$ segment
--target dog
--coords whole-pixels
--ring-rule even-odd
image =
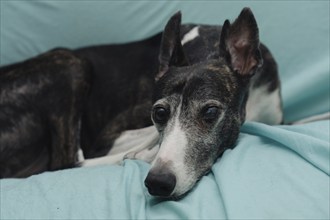
[[[181,26],[181,12],[174,14],[169,20],[163,32],[147,39],[129,44],[90,47],[69,51],[65,49],[58,49],[29,61],[40,66],[36,74],[38,84],[30,85],[31,80],[24,77],[34,70],[25,63],[3,68],[1,83],[9,86],[12,90],[1,85],[0,95],[10,101],[0,99],[0,105],[8,108],[12,115],[8,114],[1,107],[0,120],[7,122],[1,124],[0,132],[1,166],[1,177],[14,176],[26,176],[46,170],[54,170],[69,167],[75,162],[81,166],[88,166],[103,163],[116,163],[126,158],[146,160],[151,163],[151,168],[145,180],[145,184],[150,194],[154,196],[177,199],[189,192],[200,178],[209,172],[210,168],[226,149],[234,148],[241,126],[246,119],[271,124],[280,124],[283,120],[279,77],[275,60],[266,46],[260,43],[257,24],[252,11],[248,8],[244,8],[232,25],[227,19],[222,26],[187,24]],[[147,134],[148,138],[143,144],[135,148],[122,150],[117,156],[112,154],[117,148],[119,140],[133,128],[138,135]],[[25,168],[31,161],[24,159],[36,157],[37,153],[29,151],[33,141],[40,140],[48,151],[36,150],[39,154],[48,155],[45,159],[43,169],[33,170]],[[37,116],[24,119],[25,108],[15,101],[16,97],[9,97],[9,93],[33,97],[28,107]],[[69,60],[65,59],[66,65],[60,67],[56,57],[51,64],[46,62],[51,57],[64,51],[75,61],[82,63],[73,70]],[[63,128],[63,118],[75,118],[67,121],[75,124],[67,130],[55,129],[55,135],[50,135],[58,123]],[[40,84],[44,83],[41,79],[48,80],[54,84],[53,92],[43,93]],[[56,146],[67,142],[60,142],[56,134],[64,134],[71,137],[72,146]],[[38,130],[50,130],[47,134],[37,133],[38,129],[30,129],[26,123],[39,123]],[[56,111],[61,118],[52,117],[54,110],[63,104],[71,110]],[[66,153],[70,155],[69,159],[62,159],[62,165],[52,164],[60,156],[67,158]],[[47,103],[44,99],[50,99],[58,93],[58,102]],[[46,106],[47,111],[40,114],[38,104]],[[59,71],[59,75],[45,76],[45,71],[51,73]],[[67,77],[79,75],[79,83]],[[13,146],[11,140],[14,136],[20,142]],[[19,169],[17,164],[23,160],[27,162]],[[70,82],[68,87],[56,85],[61,83]],[[69,98],[68,102],[60,103],[61,98]],[[23,144],[23,139],[28,139],[32,135],[28,144]],[[81,90],[67,94],[78,86]],[[54,120],[36,118],[40,115]],[[20,121],[10,123],[13,118],[19,118]],[[22,81],[21,87],[16,86],[16,81]],[[16,161],[11,160],[19,154]],[[16,74],[19,80],[11,76]],[[40,94],[49,94],[43,98]],[[22,107],[24,111],[15,110]],[[83,155],[78,153],[80,148]],[[15,131],[23,127],[22,131]]]

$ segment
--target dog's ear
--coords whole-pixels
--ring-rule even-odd
[[[159,71],[155,78],[157,82],[168,70],[170,66],[183,66],[188,65],[187,59],[186,59],[181,42],[180,36],[181,18],[181,12],[179,11],[171,17],[166,25],[163,33],[162,38],[160,49],[159,60]]]
[[[237,19],[236,19],[232,25],[228,20],[225,21],[221,32],[219,48],[220,56],[225,58],[230,65],[233,69],[235,71],[242,75],[248,76],[249,75],[253,75],[256,69],[261,66],[263,61],[261,55],[259,48],[260,43],[258,29],[256,21],[252,12],[249,8],[244,8],[241,12]]]

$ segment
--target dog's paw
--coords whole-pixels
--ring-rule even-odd
[[[144,161],[148,163],[151,163],[154,159],[160,147],[156,146],[152,148],[145,149],[139,152],[131,152],[126,154],[123,159],[125,160],[126,159],[140,160]]]
[[[133,159],[131,160],[137,159],[136,154],[137,156],[137,152],[131,152],[126,154],[125,154],[123,158],[124,160],[127,159]]]

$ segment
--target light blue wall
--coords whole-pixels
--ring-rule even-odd
[[[73,0],[71,1],[0,1],[1,24],[0,33],[0,64],[2,65],[22,60],[30,57],[54,47],[61,46],[73,48],[89,45],[97,44],[127,42],[144,38],[161,30],[171,14],[179,10],[183,12],[183,22],[214,24],[222,24],[225,19],[234,19],[245,6],[251,7],[259,24],[260,34],[260,39],[270,48],[278,62],[282,81],[285,116],[288,121],[329,110],[329,1],[156,1],[85,1]]]

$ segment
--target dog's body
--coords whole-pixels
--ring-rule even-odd
[[[86,96],[90,81],[89,66],[86,62],[73,55],[70,51],[64,50],[57,50],[39,56],[28,61],[2,68],[0,72],[0,177],[25,177],[30,175],[48,170],[56,170],[74,166],[79,139],[75,134],[79,132],[80,120],[83,109],[83,100]]]
[[[73,58],[84,57],[91,63],[93,80],[88,79],[89,66],[85,65],[80,71],[84,77],[85,88],[80,90],[80,100],[78,110],[84,105],[84,110],[77,114],[62,112],[63,116],[74,115],[81,118],[81,134],[79,130],[79,120],[75,120],[72,132],[73,140],[80,141],[85,158],[93,158],[107,155],[117,138],[126,130],[143,128],[154,124],[158,132],[146,129],[153,134],[147,145],[138,149],[139,153],[128,154],[127,158],[141,158],[153,163],[145,183],[151,195],[169,197],[179,197],[191,189],[198,179],[208,172],[213,163],[226,149],[234,147],[242,123],[246,119],[272,124],[282,123],[282,115],[279,80],[275,61],[266,47],[259,44],[258,31],[252,12],[245,8],[232,26],[227,20],[223,26],[189,25],[181,25],[181,17],[178,13],[170,19],[163,33],[142,41],[129,44],[84,48],[69,53]],[[23,175],[21,169],[11,163],[9,157],[19,154],[23,148],[31,147],[18,143],[12,147],[12,142],[6,142],[6,135],[10,134],[20,138],[20,133],[14,133],[15,129],[21,127],[21,123],[10,123],[1,123],[0,133],[1,167],[1,177],[30,175],[34,172],[27,172]],[[9,90],[1,85],[0,96],[0,121],[9,120],[3,108],[13,102],[2,98]],[[7,79],[13,74],[22,75],[22,68],[13,67],[11,72],[2,68],[0,77]],[[50,166],[54,156],[51,151],[43,170],[62,168],[59,166]],[[76,159],[76,153],[72,160],[63,162],[62,167],[69,167]],[[83,165],[93,164],[94,158],[81,163]],[[71,141],[75,154],[79,144]],[[61,70],[70,70],[68,62]],[[84,95],[90,83],[89,95]],[[37,137],[30,133],[34,138],[47,137],[41,134]],[[46,127],[53,124],[39,122]],[[32,62],[40,62],[40,58],[35,58]],[[0,81],[5,85],[15,83]],[[46,115],[52,115],[52,111],[47,111]],[[41,70],[38,77],[44,77]],[[57,146],[49,143],[51,149]],[[36,102],[31,102],[29,106],[34,106]],[[16,90],[21,87],[13,87],[12,91]],[[123,155],[116,159],[122,161]],[[47,66],[51,72],[53,66]],[[155,145],[157,147],[143,149]],[[76,97],[75,93],[69,97]],[[56,109],[49,104],[49,108]],[[52,136],[51,141],[57,138]],[[34,122],[35,118],[29,118]]]

